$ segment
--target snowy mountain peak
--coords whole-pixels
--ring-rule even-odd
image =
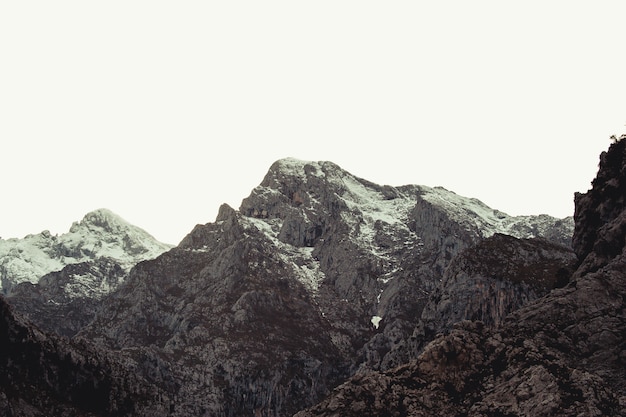
[[[431,205],[449,220],[457,223],[467,231],[486,238],[498,232],[519,237],[545,236],[546,230],[554,230],[555,223],[563,223],[563,243],[567,245],[573,224],[573,218],[557,219],[547,215],[533,216],[512,216],[488,206],[479,199],[461,196],[442,187],[431,187],[419,185],[411,185],[396,187],[376,184],[353,175],[332,162],[324,161],[305,161],[293,158],[285,158],[275,162],[262,182],[242,204],[242,213],[257,217],[285,217],[285,202],[316,213],[333,205],[347,206],[346,223],[352,223],[365,238],[371,238],[374,223],[393,225],[407,224],[409,215],[418,201]]]
[[[134,264],[136,257],[146,259],[156,257],[165,250],[170,249],[171,245],[164,244],[158,241],[144,230],[131,224],[108,209],[98,209],[85,215],[82,221],[73,223],[68,234],[60,237],[60,242],[65,242],[70,246],[80,247],[84,253],[100,257],[105,257],[118,260],[126,264]]]
[[[288,157],[277,160],[270,169],[271,170],[272,168],[287,172],[291,170],[292,171],[296,172],[302,168],[306,165],[311,164],[317,164],[317,162],[306,160],[302,160],[295,158],[291,157]]]
[[[325,178],[335,176],[340,172],[344,175],[350,175],[345,171],[343,171],[340,167],[333,163],[328,161],[307,161],[294,158],[283,158],[272,164],[264,180],[261,184],[263,186],[275,186],[286,178],[298,179],[305,182],[311,177]]]
[[[103,259],[113,260],[123,268],[128,270],[138,262],[156,257],[173,246],[158,241],[141,228],[132,225],[108,209],[99,209],[89,213],[80,221],[73,224],[67,234],[53,235],[48,231],[18,239],[0,240],[0,291],[7,293],[14,286],[25,281],[35,283],[43,276],[51,272],[59,271],[66,265]]]
[[[102,208],[93,211],[86,214],[80,222],[74,222],[70,230],[71,233],[82,227],[97,227],[111,232],[126,228],[130,226],[130,224],[107,208]]]

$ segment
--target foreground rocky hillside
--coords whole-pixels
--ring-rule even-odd
[[[42,332],[18,314],[0,296],[0,416],[23,417],[73,416],[77,417],[116,416],[166,416],[169,409],[169,400],[160,389],[143,380],[118,354],[112,353],[85,342],[72,342],[64,338]]]
[[[498,328],[490,328],[480,321],[464,321],[457,323],[449,333],[438,337],[426,347],[417,359],[385,372],[364,373],[349,379],[318,405],[297,414],[298,417],[323,416],[430,416],[435,415],[482,416],[626,416],[626,315],[624,309],[626,294],[626,142],[623,137],[601,156],[600,169],[590,192],[576,196],[575,229],[573,246],[578,259],[577,268],[568,284],[530,303],[509,315]],[[436,321],[436,314],[428,314],[432,321]]]

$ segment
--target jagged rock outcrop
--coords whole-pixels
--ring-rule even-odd
[[[169,408],[169,400],[159,388],[148,383],[137,375],[132,368],[126,367],[126,363],[121,356],[111,354],[85,342],[71,342],[66,339],[43,333],[14,311],[0,295],[0,415],[16,417],[78,416],[147,416],[167,415]]]
[[[578,271],[579,275],[597,270],[622,253],[625,247],[626,235],[626,213],[623,209],[626,205],[626,181],[623,180],[626,168],[623,163],[626,153],[626,134],[610,148],[608,152],[603,152],[600,157],[600,168],[597,176],[593,181],[591,190],[584,194],[575,194],[576,209],[574,216],[577,225],[581,225],[575,229],[572,242],[573,247],[582,263]]]
[[[600,168],[592,190],[576,197],[576,227],[573,243],[580,264],[565,287],[555,289],[545,296],[511,313],[500,327],[493,329],[478,321],[464,321],[456,324],[449,334],[441,335],[428,345],[416,360],[385,372],[373,372],[355,377],[340,386],[323,402],[308,410],[298,413],[298,417],[321,416],[421,416],[440,415],[473,416],[626,416],[626,315],[624,309],[626,297],[626,259],[624,239],[626,227],[626,208],[624,201],[626,182],[626,141],[623,137],[601,156]]]

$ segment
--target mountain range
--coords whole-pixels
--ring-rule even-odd
[[[0,414],[19,416],[68,415],[232,416],[473,415],[619,415],[626,406],[623,255],[626,226],[624,141],[618,141],[602,156],[599,173],[587,195],[577,195],[575,217],[556,219],[546,215],[513,217],[439,187],[377,185],[348,173],[332,162],[310,162],[288,158],[277,161],[237,210],[223,204],[214,223],[197,225],[176,247],[162,244],[105,209],[90,213],[65,235],[53,236],[46,232],[19,240],[0,241],[3,300],[0,328]]]

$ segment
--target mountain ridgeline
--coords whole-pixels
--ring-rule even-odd
[[[576,197],[576,218],[556,219],[546,215],[513,217],[439,187],[377,185],[354,176],[330,162],[309,162],[290,159],[278,160],[237,210],[223,204],[215,222],[197,226],[174,248],[167,247],[127,269],[111,258],[72,263],[12,287],[3,305],[3,327],[0,363],[4,376],[0,388],[0,408],[6,415],[42,416],[59,409],[66,415],[240,416],[463,415],[618,415],[626,404],[624,376],[624,283],[616,263],[624,246],[623,225],[624,143],[616,142],[604,156],[592,191]],[[90,290],[73,297],[79,277],[90,277]],[[35,353],[20,355],[15,347],[26,337]],[[84,390],[99,401],[97,407],[76,400]],[[62,369],[68,379],[49,378],[50,369]]]

